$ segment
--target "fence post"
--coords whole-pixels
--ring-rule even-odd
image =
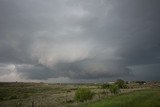
[[[32,107],[34,107],[34,101],[32,101]]]

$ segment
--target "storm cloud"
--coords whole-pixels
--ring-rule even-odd
[[[48,0],[0,0],[0,81],[38,81],[57,82],[61,82],[90,81],[90,80],[97,81],[101,79],[105,81],[120,78],[130,80],[141,80],[142,78],[145,80],[159,80],[160,76],[159,70],[160,62],[160,18],[159,11],[160,13],[159,0],[135,0],[131,1],[127,0],[80,0],[56,0],[52,1]]]

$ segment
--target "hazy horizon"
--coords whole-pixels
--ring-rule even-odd
[[[69,83],[84,82],[97,82],[110,81],[118,79],[130,80],[159,81],[160,79],[160,11],[160,0],[53,0],[0,0],[0,82],[13,82],[17,81],[30,82]]]

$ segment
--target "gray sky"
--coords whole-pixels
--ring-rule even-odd
[[[30,81],[59,82],[92,82],[99,81],[97,82],[113,80],[120,78],[127,80],[160,80],[160,20],[160,0],[0,0],[0,81]]]

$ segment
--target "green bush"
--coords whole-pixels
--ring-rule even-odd
[[[120,93],[119,92],[119,87],[116,85],[111,85],[109,89],[111,93],[116,94]]]
[[[104,84],[102,84],[101,88],[104,89],[108,89],[110,86],[110,84],[106,83]]]
[[[75,93],[75,100],[78,101],[82,102],[88,100],[92,99],[92,98],[94,94],[95,93],[91,92],[91,90],[87,88],[79,88]]]
[[[124,80],[120,79],[118,79],[115,83],[119,88],[123,88],[123,87],[125,84]]]

